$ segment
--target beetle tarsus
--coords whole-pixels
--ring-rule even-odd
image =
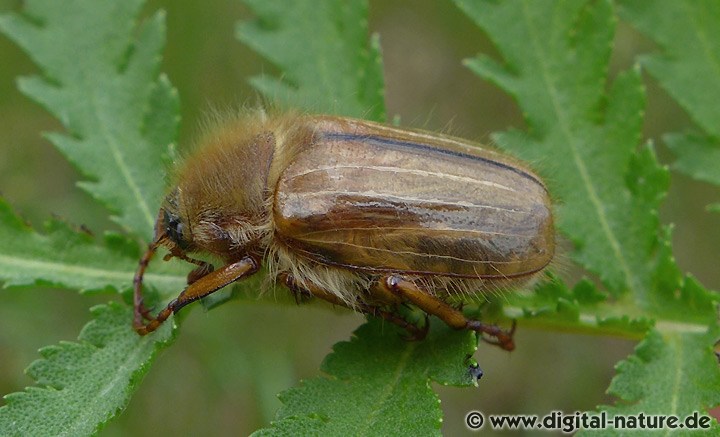
[[[135,330],[139,335],[143,336],[148,334],[157,330],[160,326],[170,315],[174,313],[174,308],[177,300],[174,300],[154,318],[146,324],[142,324],[138,326],[134,326]]]
[[[467,328],[477,332],[481,335],[481,337],[486,343],[498,346],[504,350],[511,351],[515,349],[514,338],[513,340],[516,327],[516,321],[514,320],[510,330],[504,330],[498,326],[493,324],[485,324],[475,320],[468,320],[467,324]],[[489,339],[487,336],[493,337]]]
[[[151,315],[153,308],[147,308],[142,301],[138,310],[142,317],[144,319],[149,321],[154,319],[154,316]]]

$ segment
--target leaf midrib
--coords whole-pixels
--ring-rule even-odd
[[[116,164],[123,179],[124,179],[134,198],[147,225],[147,229],[152,229],[154,225],[154,216],[151,212],[149,207],[138,186],[133,178],[123,155],[120,150],[115,137],[108,128],[112,123],[109,124],[105,122],[106,116],[99,102],[97,91],[97,87],[92,87],[90,95],[91,106],[95,109],[101,134],[111,153],[113,160]],[[140,229],[134,229],[134,231],[140,233]]]
[[[635,339],[642,339],[644,334],[629,330],[615,330],[601,325],[602,320],[620,317],[620,313],[616,314],[588,311],[578,312],[577,321],[568,322],[560,319],[555,319],[527,318],[522,322],[527,326],[532,326],[549,329],[562,329],[561,326],[571,324],[576,330],[582,327],[590,329],[592,333],[603,333],[603,335]],[[691,321],[685,321],[664,317],[653,317],[654,329],[663,334],[701,334],[707,331],[708,327],[706,323]],[[515,320],[525,318],[528,310],[521,306],[503,305],[503,314],[507,320]],[[623,315],[633,313],[629,309]]]
[[[561,133],[566,138],[574,162],[582,179],[582,184],[587,193],[590,201],[594,208],[603,233],[606,237],[619,264],[626,278],[626,284],[637,293],[641,290],[624,256],[618,240],[610,227],[606,212],[601,200],[592,183],[591,177],[577,147],[577,139],[569,128],[568,115],[563,111],[559,101],[557,88],[549,75],[549,69],[545,61],[546,57],[542,45],[538,44],[540,37],[529,16],[527,2],[523,2],[523,18],[531,35],[529,39],[536,53],[541,72],[541,76],[549,94],[551,103],[557,118]]]
[[[86,267],[82,266],[49,261],[39,261],[33,258],[27,258],[0,254],[0,266],[6,266],[12,268],[17,268],[27,271],[41,271],[47,273],[60,273],[68,275],[75,275],[85,278],[89,281],[100,279],[103,281],[97,281],[99,285],[110,285],[109,280],[115,283],[124,281],[130,284],[135,271],[131,270],[111,270],[92,267]],[[144,276],[150,283],[172,285],[178,282],[182,284],[185,280],[183,277],[169,274],[148,273]]]
[[[401,378],[401,375],[407,366],[408,360],[415,348],[417,342],[408,345],[398,361],[392,376],[389,382],[380,393],[370,412],[368,419],[365,423],[365,428],[359,431],[356,435],[363,436],[375,435],[369,432],[371,427],[376,421],[376,416],[382,411],[381,407],[385,404],[397,387]]]
[[[130,366],[131,363],[140,361],[140,359],[145,352],[145,347],[134,347],[122,362],[123,363],[115,368],[116,372],[112,373],[113,377],[95,391],[100,399],[117,386],[120,380],[123,387],[127,387],[130,379],[130,375],[134,366]],[[101,420],[90,420],[95,414],[95,408],[84,408],[75,415],[75,420],[71,423],[63,434],[70,436],[82,435],[83,423],[96,423],[96,428],[104,423],[112,417],[111,412],[103,410],[101,413],[103,416]],[[150,341],[147,336],[144,340],[146,343]],[[102,347],[96,347],[97,354]]]
[[[668,344],[673,343],[676,349],[675,353],[673,355],[675,365],[674,368],[674,375],[671,393],[670,406],[670,411],[666,414],[674,416],[680,417],[678,413],[679,398],[678,394],[680,393],[683,373],[682,369],[683,359],[683,355],[682,350],[683,342],[680,338],[673,336],[673,339],[666,335],[665,340]],[[663,435],[670,435],[674,433],[674,430],[668,428],[664,430]]]

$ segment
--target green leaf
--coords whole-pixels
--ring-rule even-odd
[[[674,133],[672,134],[666,134],[663,138],[666,145],[677,155],[678,159],[674,162],[673,167],[678,170],[696,179],[719,185],[720,185],[720,152],[720,143],[712,139],[702,135],[691,133]]]
[[[690,116],[703,130],[716,139],[720,138],[720,107],[717,103],[720,99],[720,18],[720,3],[714,0],[662,0],[647,2],[620,0],[618,6],[619,15],[658,44],[662,52],[641,57],[641,63],[658,82],[687,112]]]
[[[45,77],[24,78],[18,83],[22,91],[52,112],[65,126],[69,134],[52,133],[47,136],[89,180],[79,185],[118,215],[114,221],[143,239],[150,240],[164,181],[162,176],[165,153],[176,134],[178,106],[177,95],[166,79],[158,74],[160,51],[164,43],[164,15],[156,14],[138,29],[134,25],[143,1],[79,0],[61,2],[34,0],[26,2],[23,13],[0,16],[0,30],[18,43],[42,69]],[[28,372],[40,385],[6,396],[7,404],[0,409],[0,429],[3,435],[90,435],[125,407],[134,388],[159,350],[172,340],[173,323],[169,323],[156,334],[141,339],[131,328],[132,312],[129,307],[113,303],[92,309],[95,318],[81,332],[78,343],[65,343],[40,350],[44,358],[31,365]],[[102,243],[56,220],[49,222],[43,233],[37,233],[17,218],[4,201],[0,202],[0,237],[4,241],[0,256],[0,277],[7,286],[47,285],[84,290],[127,290],[131,285],[140,250],[135,242],[114,234],[107,234]],[[186,282],[175,266],[164,264],[146,275],[148,285],[176,294]]]
[[[701,136],[693,133],[665,135],[664,140],[678,158],[672,167],[697,179],[720,185],[720,130],[720,104],[720,26],[720,3],[713,0],[664,0],[652,2],[624,1],[617,2],[620,16],[657,43],[661,52],[640,57],[640,62],[657,81],[685,110],[692,119],[706,134]]]
[[[65,342],[41,349],[43,358],[33,363],[26,372],[37,382],[38,386],[5,396],[6,405],[0,409],[0,429],[3,436],[77,436],[94,434],[109,420],[121,411],[157,353],[171,341],[173,329],[169,323],[151,338],[138,336],[130,327],[132,312],[129,307],[115,303],[92,308],[93,320],[83,328],[77,342]]]
[[[593,283],[586,279],[580,281],[570,288],[558,277],[548,273],[548,280],[540,283],[532,290],[519,290],[504,296],[503,312],[507,318],[523,320],[519,323],[522,328],[535,327],[563,331],[582,332],[607,335],[622,336],[639,340],[654,323],[652,319],[637,311],[636,307],[631,303],[609,301],[607,295],[599,290]]]
[[[615,20],[610,1],[571,2],[547,1],[506,2],[456,0],[457,4],[484,30],[499,49],[503,62],[497,62],[484,55],[466,61],[467,66],[479,75],[503,88],[517,100],[528,126],[528,132],[512,131],[493,135],[498,145],[536,164],[547,177],[550,190],[560,198],[556,211],[560,230],[575,243],[574,259],[591,271],[597,273],[615,301],[608,306],[590,283],[581,282],[572,291],[557,283],[540,289],[535,296],[511,296],[504,310],[507,315],[522,315],[528,322],[569,329],[621,334],[633,337],[654,324],[670,347],[665,349],[649,335],[645,350],[667,355],[666,360],[687,360],[682,364],[657,368],[667,370],[662,376],[665,380],[678,368],[702,368],[705,377],[715,380],[720,371],[697,354],[676,355],[696,346],[708,350],[717,337],[698,333],[716,332],[718,294],[707,290],[690,276],[684,276],[675,263],[671,250],[669,230],[661,231],[656,211],[668,187],[669,177],[667,170],[659,165],[651,143],[638,148],[641,136],[644,93],[638,67],[620,74],[610,85],[606,85],[608,64],[614,36]],[[628,379],[612,393],[624,399],[660,376],[649,372]],[[716,387],[695,384],[690,390],[695,398],[714,401],[701,406],[708,408],[717,404]],[[643,411],[640,405],[634,405],[626,411]],[[668,390],[678,396],[679,385]]]
[[[674,152],[678,159],[671,165],[674,169],[686,174],[695,179],[711,183],[720,186],[720,172],[716,169],[720,168],[720,142],[715,138],[700,135],[696,133],[671,133],[663,136],[664,143]],[[706,206],[708,211],[720,212],[720,202]]]
[[[431,328],[427,338],[421,342],[409,342],[403,339],[401,331],[373,317],[356,331],[351,341],[335,344],[332,354],[326,357],[322,369],[327,375],[304,381],[300,387],[291,389],[279,395],[283,405],[270,429],[261,430],[258,435],[416,435],[439,434],[442,418],[438,397],[430,387],[430,380],[444,385],[465,386],[477,385],[475,378],[469,368],[477,364],[468,359],[475,352],[477,341],[473,333],[452,330],[436,319],[431,319]]]
[[[608,392],[620,398],[623,402],[610,406],[600,407],[611,416],[635,414],[640,411],[647,415],[672,415],[683,418],[695,412],[706,414],[711,407],[720,404],[720,373],[718,369],[717,357],[709,345],[717,338],[718,333],[664,333],[653,330],[637,347],[634,354],[617,366],[617,374],[613,380]],[[716,433],[720,428],[715,419],[712,425]]]
[[[458,0],[458,5],[486,32],[499,48],[505,62],[501,65],[484,55],[466,61],[467,66],[482,77],[494,82],[513,95],[522,109],[529,129],[527,133],[512,131],[493,135],[498,145],[531,162],[536,162],[542,173],[547,174],[551,192],[560,197],[557,212],[559,227],[575,244],[574,258],[599,276],[614,295],[630,289],[639,294],[648,294],[651,280],[651,265],[648,261],[654,245],[658,223],[655,211],[668,185],[667,173],[654,160],[651,147],[635,152],[641,133],[644,96],[639,70],[635,69],[620,75],[611,86],[608,96],[605,90],[607,68],[614,35],[615,21],[610,4],[606,1],[592,2],[468,2]]]
[[[667,227],[663,229],[663,233],[658,250],[658,259],[657,266],[653,279],[655,292],[650,295],[648,307],[658,320],[658,324],[673,324],[673,320],[680,321],[689,325],[696,324],[714,327],[718,325],[718,317],[717,308],[720,301],[720,294],[706,289],[692,275],[684,275],[676,264],[672,253],[671,240],[671,227]],[[687,326],[691,331],[698,327],[692,328]],[[685,329],[676,329],[680,332]]]
[[[84,291],[99,291],[109,288],[120,291],[130,288],[139,257],[139,250],[136,244],[118,235],[108,234],[103,245],[98,245],[95,238],[84,232],[79,232],[56,220],[51,221],[46,225],[45,234],[37,233],[15,216],[5,201],[0,198],[0,241],[4,242],[0,250],[0,280],[4,281],[4,287],[10,287],[34,285],[46,285]],[[157,268],[153,267],[153,271],[146,274],[147,284],[167,293],[176,293],[186,285],[185,275],[175,263],[157,263]]]
[[[323,112],[383,121],[385,116],[382,60],[377,35],[368,40],[367,1],[339,2],[332,0],[302,0],[290,2],[279,2],[260,0],[242,0],[258,16],[255,20],[239,24],[236,33],[238,38],[281,69],[282,79],[273,78],[266,75],[253,77],[251,82],[265,97],[290,108],[302,108],[312,112]]]
[[[613,295],[620,296],[623,291],[631,291],[633,299],[615,308],[615,317],[663,317],[689,321],[693,313],[702,324],[712,322],[716,297],[703,289],[698,301],[680,293],[680,298],[674,298],[676,291],[684,287],[684,278],[673,261],[668,235],[658,233],[657,209],[668,185],[668,172],[658,165],[651,145],[636,149],[640,134],[644,96],[638,70],[634,69],[618,76],[606,94],[604,85],[614,20],[608,2],[556,3],[529,2],[518,8],[515,4],[459,4],[486,30],[500,48],[507,65],[501,66],[484,56],[467,61],[469,67],[479,74],[504,86],[517,100],[526,115],[531,135],[514,131],[494,135],[499,145],[541,165],[544,172],[548,173],[552,192],[560,194],[560,204],[557,210],[561,229],[577,243],[576,259],[591,270],[598,273]],[[519,45],[509,32],[515,32],[536,46]],[[595,315],[604,319],[607,308],[595,307]],[[565,311],[571,310],[573,299],[555,295],[566,302]],[[565,316],[579,321],[579,307]],[[540,26],[544,22],[553,22],[554,26]]]
[[[117,215],[113,219],[125,229],[147,240],[151,238],[158,205],[164,190],[162,154],[175,137],[178,114],[177,93],[158,72],[165,34],[164,14],[158,13],[137,29],[134,21],[144,1],[78,0],[58,2],[46,0],[27,1],[22,14],[11,14],[0,17],[0,30],[21,46],[44,72],[44,77],[26,77],[19,81],[20,89],[55,115],[68,130],[68,134],[53,133],[47,136],[58,148],[89,180],[78,184]]]

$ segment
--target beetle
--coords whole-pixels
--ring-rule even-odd
[[[141,259],[134,279],[134,328],[141,336],[154,331],[171,315],[192,302],[259,271],[264,261],[272,278],[298,295],[312,297],[385,319],[406,329],[412,338],[421,339],[428,329],[406,321],[399,310],[400,305],[410,304],[458,329],[471,329],[506,350],[514,349],[513,331],[467,318],[457,306],[473,297],[526,284],[546,268],[554,256],[555,236],[550,198],[544,182],[526,166],[501,153],[480,147],[469,141],[435,133],[393,127],[350,118],[315,115],[269,115],[259,112],[216,122],[195,153],[179,165],[173,177],[174,182],[157,215],[154,239]],[[154,317],[142,302],[142,277],[153,255],[161,246],[168,250],[165,259],[177,257],[197,266],[188,276],[188,286]],[[221,260],[221,268],[190,256],[197,252]]]

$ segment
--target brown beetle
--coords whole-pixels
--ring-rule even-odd
[[[154,240],[141,260],[135,278],[135,329],[141,336],[153,331],[167,318],[187,304],[258,271],[262,260],[268,264],[271,276],[299,295],[310,296],[386,319],[407,329],[414,338],[422,338],[427,330],[405,321],[397,310],[399,304],[412,304],[457,329],[469,329],[494,337],[493,342],[510,351],[514,348],[512,332],[465,317],[454,305],[468,300],[472,295],[525,284],[547,266],[554,255],[554,229],[549,196],[543,182],[533,172],[508,157],[457,138],[347,118],[324,116],[292,116],[270,117],[261,113],[222,123],[202,142],[203,146],[176,171],[175,183],[158,214]],[[188,275],[188,287],[154,318],[142,304],[142,277],[151,258],[160,245],[170,251],[166,258],[177,257],[199,266]],[[205,253],[221,260],[223,266],[215,270],[209,263],[188,257],[193,253]]]

